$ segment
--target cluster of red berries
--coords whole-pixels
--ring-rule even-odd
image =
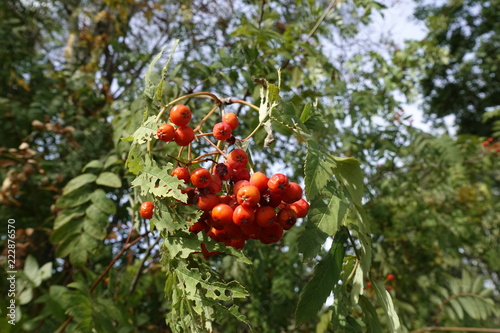
[[[187,204],[197,206],[203,213],[198,221],[193,221],[189,228],[191,232],[197,233],[202,231],[215,240],[238,249],[243,248],[247,239],[256,239],[265,244],[275,243],[281,239],[284,231],[293,227],[298,219],[306,216],[310,205],[302,197],[303,191],[300,185],[289,181],[285,174],[277,173],[268,178],[262,171],[251,174],[247,167],[248,155],[243,149],[237,148],[224,155],[226,161],[218,163],[216,161],[210,169],[200,167],[190,170],[190,164],[176,167],[170,174],[185,182],[186,186],[182,191],[188,196]],[[170,120],[177,128],[169,124],[163,124],[158,128],[157,135],[160,140],[167,142],[174,140],[179,146],[188,146],[196,136],[192,127],[187,126],[192,117],[191,111],[184,105],[175,105],[170,112]],[[215,125],[211,134],[218,140],[232,144],[236,141],[233,134],[239,123],[235,113],[225,113],[222,117],[222,121]],[[140,213],[143,218],[152,218],[154,205],[150,202],[146,202],[141,205]],[[206,257],[217,253],[204,250],[202,254]]]
[[[500,142],[492,142],[495,140],[491,137],[486,140],[482,142],[482,146],[485,150],[487,152],[491,153],[495,153],[496,156],[498,156],[500,152]]]

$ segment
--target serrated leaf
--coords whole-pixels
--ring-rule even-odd
[[[155,88],[157,85],[154,81],[153,83],[152,76],[154,72],[155,74],[154,68],[156,64],[161,57],[163,53],[166,48],[166,46],[161,49],[161,50],[152,60],[148,67],[148,69],[145,75],[144,80],[145,86],[144,90],[144,94],[150,99],[152,100],[154,97],[155,92]]]
[[[353,201],[357,205],[361,206],[362,202],[362,197],[364,193],[364,175],[361,169],[359,161],[353,158],[334,157],[335,162],[335,166],[333,170],[335,174],[341,183],[345,186]]]
[[[175,40],[175,41],[171,51],[169,57],[162,70],[161,74],[161,78],[160,82],[156,88],[155,97],[158,101],[161,101],[163,88],[164,81],[166,80],[167,76],[167,71],[173,56],[175,50],[179,42],[179,39]],[[162,53],[164,50],[163,48]]]
[[[155,136],[159,125],[157,119],[156,121],[156,116],[150,116],[142,122],[140,127],[136,129],[136,130],[132,135],[122,140],[126,141],[130,141],[130,137],[134,143],[141,145],[147,142],[152,140]],[[144,114],[144,118],[148,117],[147,116],[147,110]]]
[[[197,269],[188,269],[182,266],[177,268],[178,277],[185,283],[186,291],[192,295],[196,295],[198,285],[206,291],[206,296],[215,300],[229,301],[235,298],[244,298],[250,295],[241,284],[236,281],[232,281],[228,283],[214,282],[209,282],[210,276],[202,278],[200,271]]]
[[[115,174],[111,172],[103,172],[97,177],[96,182],[97,185],[105,186],[115,188],[120,188],[122,185],[121,179]]]
[[[97,189],[90,195],[90,199],[94,205],[95,205],[102,211],[107,214],[111,215],[116,213],[116,207],[115,203],[112,199],[108,198],[105,192],[101,189]]]
[[[315,317],[321,308],[339,280],[342,269],[342,265],[346,250],[345,243],[347,239],[347,229],[343,228],[336,235],[329,253],[316,265],[312,278],[309,280],[300,294],[298,303],[295,314],[295,318],[297,326]]]
[[[372,281],[372,285],[375,291],[382,308],[387,317],[387,323],[389,327],[389,332],[400,332],[402,328],[400,324],[399,318],[396,312],[390,295],[383,285],[381,281]]]
[[[379,320],[378,315],[375,309],[369,300],[365,296],[361,295],[359,299],[359,303],[358,303],[361,307],[363,311],[362,312],[367,333],[383,333],[382,329],[381,324]]]
[[[170,175],[170,171],[172,167],[172,163],[168,163],[165,167],[160,168],[153,159],[148,156],[146,156],[144,169],[143,169],[141,174],[132,181],[132,187],[139,187],[143,197],[150,193],[157,197],[165,198],[166,197],[172,197],[182,202],[186,202],[188,196],[180,191],[185,185],[183,181]]]
[[[324,199],[319,197],[311,202],[310,209],[308,214],[310,222],[315,224],[319,229],[328,235],[333,236],[341,225],[348,208],[348,206],[338,197],[331,192],[331,197]]]
[[[145,155],[145,151],[141,149],[140,145],[136,143],[133,143],[129,151],[125,165],[131,173],[137,175],[143,170],[144,166],[144,161],[142,157]]]
[[[304,260],[308,260],[314,258],[320,251],[328,236],[325,232],[321,231],[318,227],[312,224],[308,223],[304,231],[298,238],[298,252],[303,254]]]
[[[168,257],[172,258],[178,257],[186,259],[191,253],[196,251],[200,251],[200,241],[191,234],[184,232],[179,231],[174,235],[165,238],[163,243],[168,253]]]
[[[311,200],[315,198],[324,188],[332,178],[333,170],[335,166],[335,160],[326,152],[321,150],[317,143],[309,139],[308,143],[306,159],[304,168],[305,180],[305,188],[308,199]]]
[[[281,97],[279,95],[279,91],[280,93],[279,87],[273,84],[269,83],[264,79],[259,79],[256,81],[262,84],[262,87],[260,89],[260,96],[261,100],[259,108],[259,122],[261,123],[269,116],[271,112],[281,101]]]

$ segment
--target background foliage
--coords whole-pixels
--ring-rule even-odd
[[[429,26],[427,38],[393,50],[391,42],[362,39],[373,14],[392,4],[372,1],[172,1],[4,1],[0,2],[1,83],[0,88],[0,160],[2,179],[0,216],[16,220],[16,251],[18,322],[12,327],[2,315],[1,332],[91,331],[104,332],[180,331],[261,332],[358,332],[418,331],[427,327],[499,327],[499,201],[498,130],[498,23],[495,1],[446,1],[441,5],[417,7],[416,17]],[[265,130],[258,131],[251,144],[254,167],[269,174],[285,167],[286,173],[304,183],[311,213],[275,247],[253,244],[230,256],[221,254],[207,261],[189,253],[199,249],[200,237],[186,234],[175,223],[180,217],[164,208],[174,218],[142,221],[137,211],[142,198],[151,198],[147,185],[132,187],[136,174],[146,168],[168,168],[164,150],[155,149],[153,161],[144,156],[146,138],[135,130],[155,125],[143,122],[145,111],[155,116],[162,105],[184,94],[208,90],[220,97],[232,96],[259,105],[262,85],[252,79],[260,77],[277,86],[280,68],[280,106],[270,114],[276,142],[264,149]],[[415,129],[400,104],[420,94],[423,98],[422,110],[433,120],[454,114],[459,131],[456,136]],[[225,106],[239,115],[241,133],[248,133],[260,122],[256,112],[237,104]],[[211,103],[196,99],[187,101],[198,120],[211,109]],[[161,77],[166,56],[176,39],[180,40],[165,76]],[[8,287],[2,270],[1,292]],[[8,298],[1,297],[0,308],[6,309]],[[4,230],[0,231],[2,244],[8,245]],[[183,219],[194,211],[178,211]],[[163,58],[153,59],[166,46]],[[323,303],[332,292],[336,296]]]

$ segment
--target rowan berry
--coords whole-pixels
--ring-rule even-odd
[[[237,182],[233,185],[233,194],[236,196],[239,190],[240,189],[245,186],[249,186],[250,184],[251,183],[247,180],[241,180]]]
[[[187,146],[194,140],[195,136],[195,134],[192,128],[188,126],[180,126],[175,130],[174,137],[175,142],[180,146]]]
[[[302,199],[299,200],[289,205],[290,208],[296,212],[298,218],[302,218],[306,216],[308,212],[309,208],[309,204],[306,200]]]
[[[239,204],[245,206],[249,207],[253,207],[259,203],[260,199],[260,193],[257,187],[250,185],[246,186],[244,186],[239,189],[237,193],[237,200]]]
[[[184,126],[188,124],[192,118],[192,114],[189,108],[185,105],[178,104],[180,105],[175,105],[170,111],[170,121],[176,125],[179,126]]]
[[[277,215],[277,222],[282,226],[284,230],[288,230],[292,228],[295,224],[297,220],[297,216],[296,212],[289,207],[285,207],[279,211]]]
[[[390,273],[390,274],[387,275],[387,280],[390,281],[394,280],[395,279],[395,275]]]
[[[219,163],[214,167],[213,172],[213,173],[218,175],[219,176],[221,180],[229,180],[232,176],[234,174],[233,170],[229,165],[228,163]]]
[[[282,238],[283,233],[283,229],[279,223],[275,222],[274,222],[265,228],[262,228],[260,238],[259,238],[261,242],[265,244],[269,244],[277,242]]]
[[[276,214],[275,209],[269,206],[263,206],[255,209],[255,222],[262,227],[267,227],[273,223],[276,218]]]
[[[159,140],[166,142],[170,142],[174,137],[175,129],[172,125],[168,124],[162,124],[157,130],[157,136]]]
[[[152,202],[149,201],[143,202],[140,207],[140,216],[145,219],[151,219],[153,215],[154,205]]]
[[[191,225],[190,224],[189,231],[194,233],[198,233],[201,231],[206,230],[204,231],[208,230],[209,227],[204,220],[200,220]]]
[[[218,203],[219,205],[219,197],[215,194],[210,193],[205,195],[198,197],[197,204],[198,208],[203,211],[209,211],[213,209]]]
[[[268,184],[269,189],[271,192],[279,194],[283,194],[286,189],[288,188],[289,182],[287,176],[283,174],[279,173],[277,173],[270,177]]]
[[[215,222],[219,222],[224,225],[231,224],[233,221],[233,210],[229,205],[218,203],[212,210],[211,216],[214,221]]]
[[[256,172],[251,175],[250,180],[250,184],[257,187],[261,193],[268,189],[268,185],[267,184],[269,180],[269,179],[264,173],[260,172]]]
[[[264,206],[270,206],[274,208],[278,207],[282,201],[282,196],[272,192],[268,189],[261,194],[261,197],[260,204]]]
[[[240,226],[253,223],[255,218],[255,213],[253,208],[240,205],[239,205],[234,209],[233,216],[233,220],[234,224]]]
[[[185,182],[183,183],[188,183],[190,179],[190,173],[188,169],[183,167],[177,167],[171,172],[171,176],[175,176],[176,177],[180,180],[182,180]]]
[[[236,169],[235,168],[234,173],[231,178],[231,179],[233,182],[237,182],[241,180],[245,180],[249,181],[250,177],[250,173],[248,169],[244,168],[240,168],[242,169]]]
[[[240,227],[243,233],[249,237],[250,238],[255,239],[259,239],[261,235],[262,229],[258,224],[254,223],[249,223],[251,224],[241,224]]]
[[[282,196],[282,200],[285,202],[290,204],[297,201],[301,199],[303,191],[300,185],[294,182],[289,182],[289,186],[285,189]]]
[[[241,239],[231,239],[228,243],[227,245],[232,247],[236,249],[243,249],[245,245],[246,240],[243,238],[239,238]]]
[[[245,234],[242,231],[239,226],[238,226],[233,223],[229,223],[231,224],[225,224],[224,226],[224,230],[230,239],[240,239],[245,238]]]
[[[221,141],[226,140],[230,138],[232,134],[232,129],[230,125],[226,123],[222,122],[215,124],[213,128],[213,135],[216,139]]]
[[[211,176],[210,172],[206,169],[202,168],[196,168],[191,174],[190,180],[193,185],[198,188],[204,188],[209,186],[211,182]]]
[[[235,169],[239,169],[243,168],[247,165],[248,161],[248,156],[244,150],[242,149],[239,148],[235,149],[229,153],[227,158],[227,162],[231,168]]]
[[[217,193],[221,191],[222,189],[222,181],[218,175],[214,174],[212,174],[211,177],[211,182],[207,188],[210,193]]]
[[[225,113],[222,117],[222,121],[225,123],[229,124],[232,129],[233,130],[237,128],[239,124],[239,122],[236,114],[234,113]]]

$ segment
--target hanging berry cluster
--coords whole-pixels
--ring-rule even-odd
[[[236,139],[232,132],[240,125],[235,113],[224,113],[219,122],[214,125],[211,133],[202,133],[199,129],[204,120],[194,130],[189,124],[193,116],[187,105],[176,105],[171,108],[169,120],[173,124],[164,124],[158,127],[157,132],[158,139],[167,143],[174,142],[182,148],[188,146],[198,137],[202,137],[214,147],[215,151],[203,154],[185,163],[178,161],[178,165],[171,174],[184,182],[187,186],[181,191],[188,196],[187,205],[196,205],[203,213],[199,220],[190,224],[189,231],[196,233],[203,232],[216,241],[241,250],[248,239],[255,239],[265,244],[277,243],[282,237],[284,231],[293,227],[298,219],[306,216],[309,208],[307,201],[302,198],[303,191],[300,185],[290,181],[286,175],[277,173],[268,178],[263,172],[256,172],[251,174],[248,168],[248,155],[242,148],[227,148],[228,152],[221,150],[221,143],[227,143],[225,147],[230,147],[240,140]],[[140,211],[142,218],[151,218],[153,214],[153,203],[145,202],[141,206]],[[208,168],[196,167],[192,166],[207,161],[213,164]],[[206,258],[219,252],[209,252],[202,247],[202,252]],[[208,136],[213,136],[218,142],[217,146],[210,140]],[[215,107],[203,120],[214,114]]]

